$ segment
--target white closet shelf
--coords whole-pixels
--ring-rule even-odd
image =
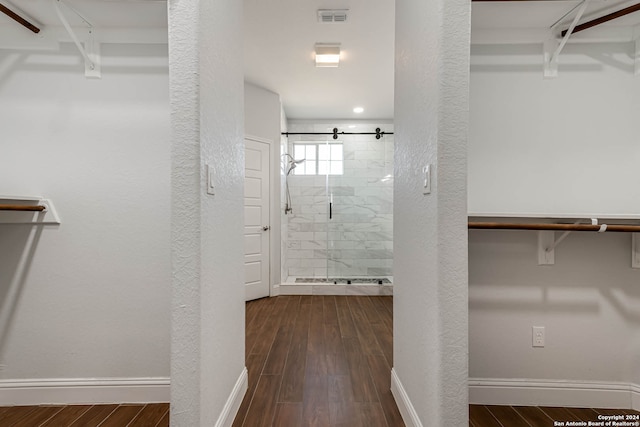
[[[53,225],[60,224],[60,219],[51,200],[40,196],[24,196],[0,195],[0,224],[22,224],[45,225]]]

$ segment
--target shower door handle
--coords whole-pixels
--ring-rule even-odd
[[[270,226],[263,226],[262,229],[263,231],[267,231],[270,230]]]
[[[332,219],[332,202],[330,202],[329,205],[329,219]]]

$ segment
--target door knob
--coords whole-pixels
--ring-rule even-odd
[[[262,229],[263,231],[267,231],[270,230],[270,226],[263,226]]]

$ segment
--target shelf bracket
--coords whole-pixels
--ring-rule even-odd
[[[579,7],[572,23],[561,41],[558,43],[557,39],[552,38],[545,41],[543,47],[544,73],[544,78],[555,78],[558,74],[558,58],[560,54],[585,11],[591,0],[583,0]],[[557,26],[558,22],[551,27],[553,28]]]
[[[573,231],[569,230],[564,232],[558,239],[555,239],[555,231],[538,231],[538,265],[555,265],[555,248]],[[591,225],[599,225],[598,219],[592,217],[591,221]],[[602,224],[600,228],[599,232],[604,232],[607,228],[606,224]],[[581,223],[580,219],[574,223],[576,225]]]
[[[85,77],[90,78],[101,78],[100,55],[100,45],[96,41],[94,35],[95,30],[92,24],[76,10],[61,0],[51,0],[56,11],[58,17],[72,40],[85,60]],[[83,46],[68,22],[59,5],[62,4],[77,15],[84,23],[88,28],[88,33],[85,42]]]
[[[555,231],[538,231],[538,265],[555,265]]]
[[[631,267],[634,269],[640,269],[640,233],[632,233],[632,260]]]

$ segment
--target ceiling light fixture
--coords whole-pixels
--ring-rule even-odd
[[[364,112],[364,108],[362,107],[355,107],[354,109],[353,107],[353,112],[357,114],[359,114]]]
[[[315,61],[316,67],[338,67],[340,58],[340,44],[331,44],[315,43]]]

